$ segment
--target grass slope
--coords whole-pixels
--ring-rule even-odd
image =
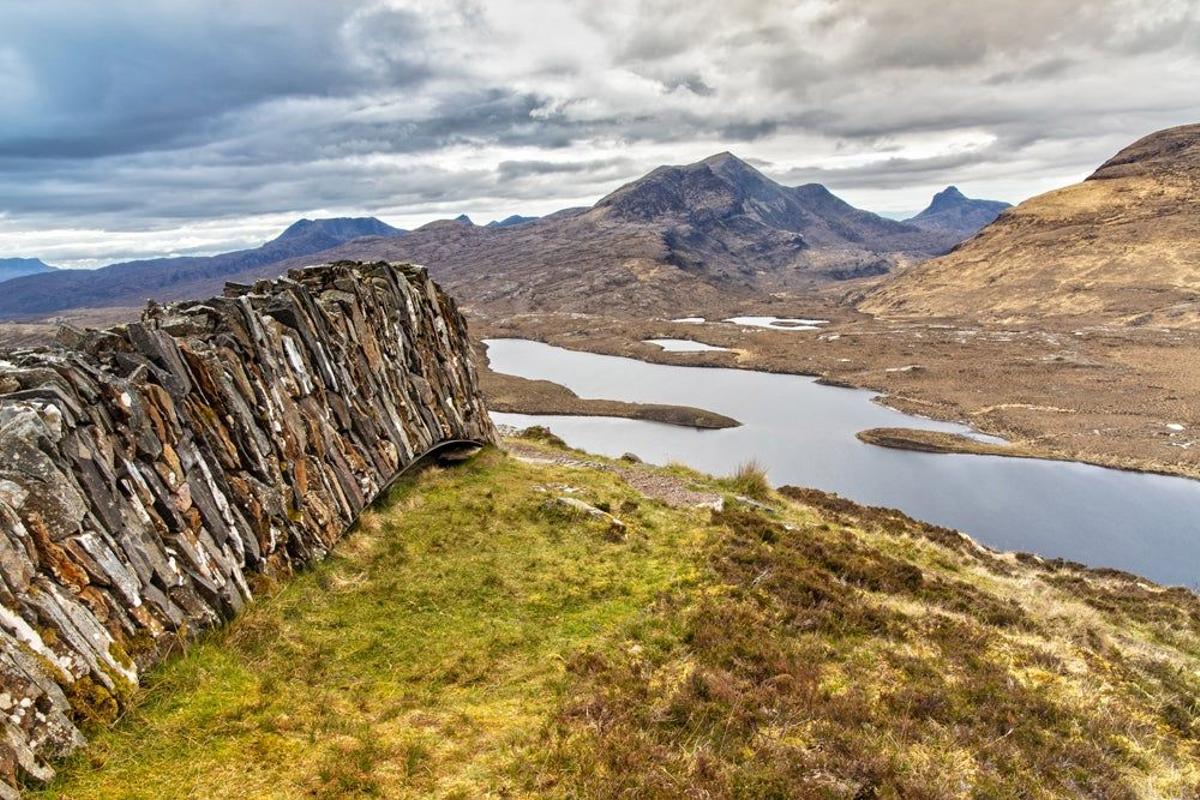
[[[56,783],[31,798],[631,797],[1182,797],[1200,789],[1200,604],[1189,592],[1144,586],[1126,576],[993,554],[957,534],[804,489],[766,495],[775,512],[730,503],[724,511],[672,507],[640,495],[611,471],[524,462],[487,450],[466,466],[425,472],[397,489],[324,564],[267,593],[242,616],[151,675],[120,723],[93,731],[92,745],[64,766]],[[568,487],[570,495],[610,510],[626,523],[625,531],[548,501]],[[675,467],[657,473],[712,492],[731,485]],[[554,458],[565,454],[550,444],[528,445]]]

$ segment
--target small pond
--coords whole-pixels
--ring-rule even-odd
[[[829,322],[829,320],[796,318],[783,318],[771,316],[739,316],[725,319],[724,321],[747,327],[753,327],[777,330],[815,330]]]
[[[700,342],[684,339],[667,339],[652,339],[642,340],[646,343],[657,345],[663,350],[669,352],[728,352],[728,348],[715,346]]]

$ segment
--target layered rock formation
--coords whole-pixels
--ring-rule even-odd
[[[287,279],[227,288],[225,298],[148,309],[140,322],[105,331],[68,333],[63,347],[9,355],[0,365],[0,662],[0,700],[4,737],[0,745],[0,797],[14,797],[18,780],[50,778],[49,760],[81,744],[80,720],[112,717],[140,675],[177,641],[228,618],[252,598],[256,575],[281,575],[324,555],[364,508],[407,466],[443,442],[492,440],[495,433],[478,391],[463,318],[421,268],[343,263],[291,272]]]

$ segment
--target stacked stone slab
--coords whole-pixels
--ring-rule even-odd
[[[140,322],[101,331],[65,331],[58,348],[5,355],[0,363],[0,639],[0,798],[15,797],[19,781],[52,777],[51,760],[82,744],[81,719],[111,717],[143,671],[181,641],[232,616],[251,599],[257,575],[279,576],[324,556],[360,513],[404,468],[445,442],[494,440],[495,433],[479,393],[463,319],[450,299],[418,267],[344,262],[294,271],[287,278],[227,288],[224,297],[148,309]]]

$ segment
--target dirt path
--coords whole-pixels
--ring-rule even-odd
[[[722,496],[716,493],[696,491],[683,479],[632,464],[627,466],[610,464],[561,454],[553,454],[535,446],[518,440],[509,439],[504,442],[504,449],[512,456],[526,463],[554,465],[583,469],[601,470],[619,475],[626,483],[646,496],[676,508],[720,508],[724,502]]]

